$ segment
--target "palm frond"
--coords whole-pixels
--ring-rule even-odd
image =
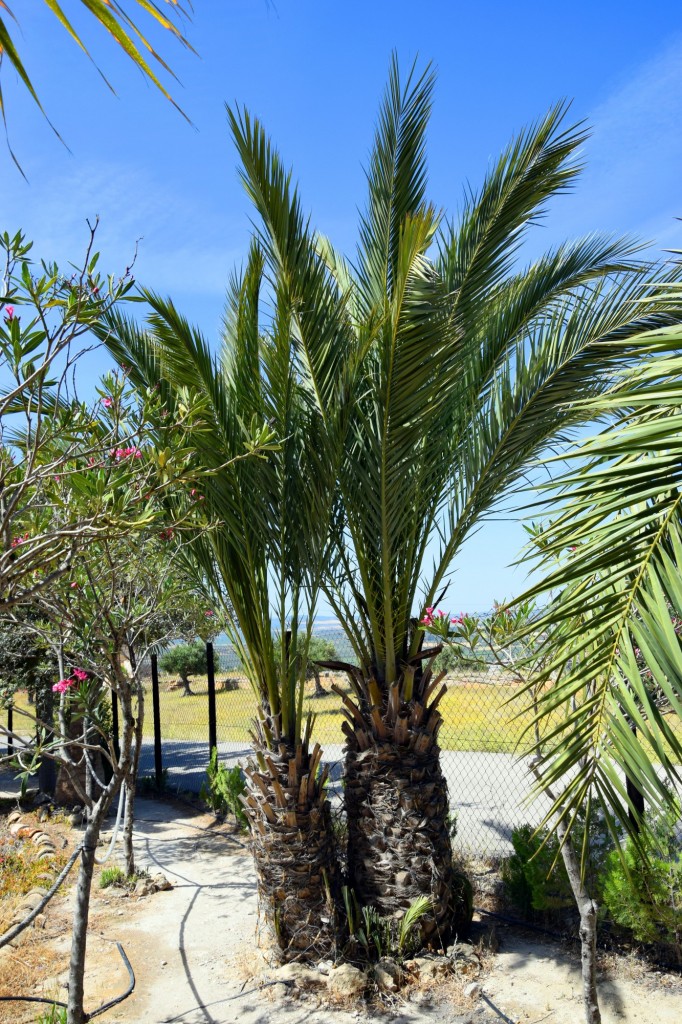
[[[391,60],[387,87],[379,115],[367,176],[369,194],[367,210],[360,220],[360,244],[358,256],[358,283],[366,314],[374,310],[382,311],[388,297],[393,294],[401,244],[401,237],[406,218],[415,215],[424,204],[427,180],[425,138],[430,112],[435,76],[429,64],[418,77],[415,62],[403,86],[397,57],[394,52]]]

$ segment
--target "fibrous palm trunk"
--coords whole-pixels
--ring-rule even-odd
[[[402,916],[418,896],[431,897],[432,909],[420,922],[423,943],[442,947],[454,933],[464,934],[470,922],[469,910],[455,884],[448,822],[448,786],[441,770],[437,738],[442,717],[436,708],[446,689],[437,687],[442,677],[432,679],[430,670],[406,673],[384,693],[375,678],[364,679],[356,668],[350,674],[356,701],[343,694],[345,716],[345,801],[348,823],[348,874],[356,896],[362,906],[374,906],[382,916]]]
[[[274,936],[279,957],[286,962],[316,960],[335,955],[339,941],[339,912],[340,883],[329,803],[325,791],[327,768],[319,772],[321,752],[319,744],[309,753],[305,742],[293,749],[284,742],[267,740],[260,721],[253,735],[255,758],[246,767],[247,789],[244,804],[250,825],[261,909]],[[268,728],[276,737],[278,730]]]

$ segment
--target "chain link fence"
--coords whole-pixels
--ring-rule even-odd
[[[509,854],[512,828],[524,822],[539,823],[546,805],[540,800],[528,804],[531,782],[525,762],[517,753],[518,742],[530,718],[530,709],[506,704],[520,689],[511,672],[497,664],[482,664],[475,667],[453,667],[444,678],[448,689],[439,707],[444,719],[440,734],[443,770],[448,781],[452,813],[457,821],[456,847],[463,853],[492,858]],[[226,764],[244,763],[249,754],[251,721],[255,713],[255,697],[232,646],[216,645],[214,675],[195,673],[183,682],[176,673],[163,672],[163,658],[158,673],[158,735],[155,759],[152,664],[144,665],[146,697],[145,739],[140,768],[141,776],[152,776],[160,770],[167,786],[198,792],[204,780],[213,736],[221,759]],[[333,807],[341,804],[343,741],[339,696],[331,690],[332,683],[349,692],[346,675],[311,670],[305,697],[306,709],[315,714],[314,738],[324,749],[324,760],[330,764],[330,794]],[[346,636],[339,631],[328,631],[318,637],[326,643],[326,660],[354,661]],[[215,724],[209,719],[214,690]]]

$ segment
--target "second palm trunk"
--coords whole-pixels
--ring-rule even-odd
[[[432,910],[421,920],[422,942],[439,948],[455,933],[463,934],[469,923],[467,911],[455,884],[450,837],[447,820],[449,807],[447,782],[442,774],[437,736],[442,719],[437,707],[444,688],[433,698],[437,684],[426,671],[418,679],[409,674],[390,687],[387,695],[382,694],[375,680],[371,679],[358,686],[356,702],[344,697],[348,720],[343,726],[347,738],[345,754],[345,803],[348,821],[348,878],[361,905],[375,907],[383,917],[400,917],[418,897],[430,897]]]

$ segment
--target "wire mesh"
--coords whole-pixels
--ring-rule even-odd
[[[530,708],[519,716],[518,701],[511,708],[507,703],[521,688],[510,672],[495,664],[454,668],[443,678],[448,689],[439,707],[443,717],[440,738],[442,768],[448,782],[452,816],[456,816],[457,828],[454,846],[464,854],[489,857],[505,856],[511,849],[510,838],[513,827],[524,822],[539,823],[546,805],[540,800],[527,803],[532,784],[525,762],[518,754],[518,743],[530,717]],[[209,757],[208,682],[206,673],[192,674],[187,683],[159,668],[160,721],[164,770],[170,785],[197,792],[202,786]],[[215,680],[217,735],[220,758],[228,765],[245,762],[250,750],[249,730],[256,706],[255,697],[233,647],[216,644]],[[305,705],[315,716],[313,736],[323,747],[325,761],[330,764],[330,798],[338,811],[342,794],[343,735],[340,697],[330,689],[333,683],[349,693],[349,684],[345,674],[311,670],[306,686]],[[147,694],[141,774],[151,776],[154,766],[151,672],[144,671]],[[325,659],[353,662],[352,652],[344,633],[330,630],[321,635],[328,645]]]

